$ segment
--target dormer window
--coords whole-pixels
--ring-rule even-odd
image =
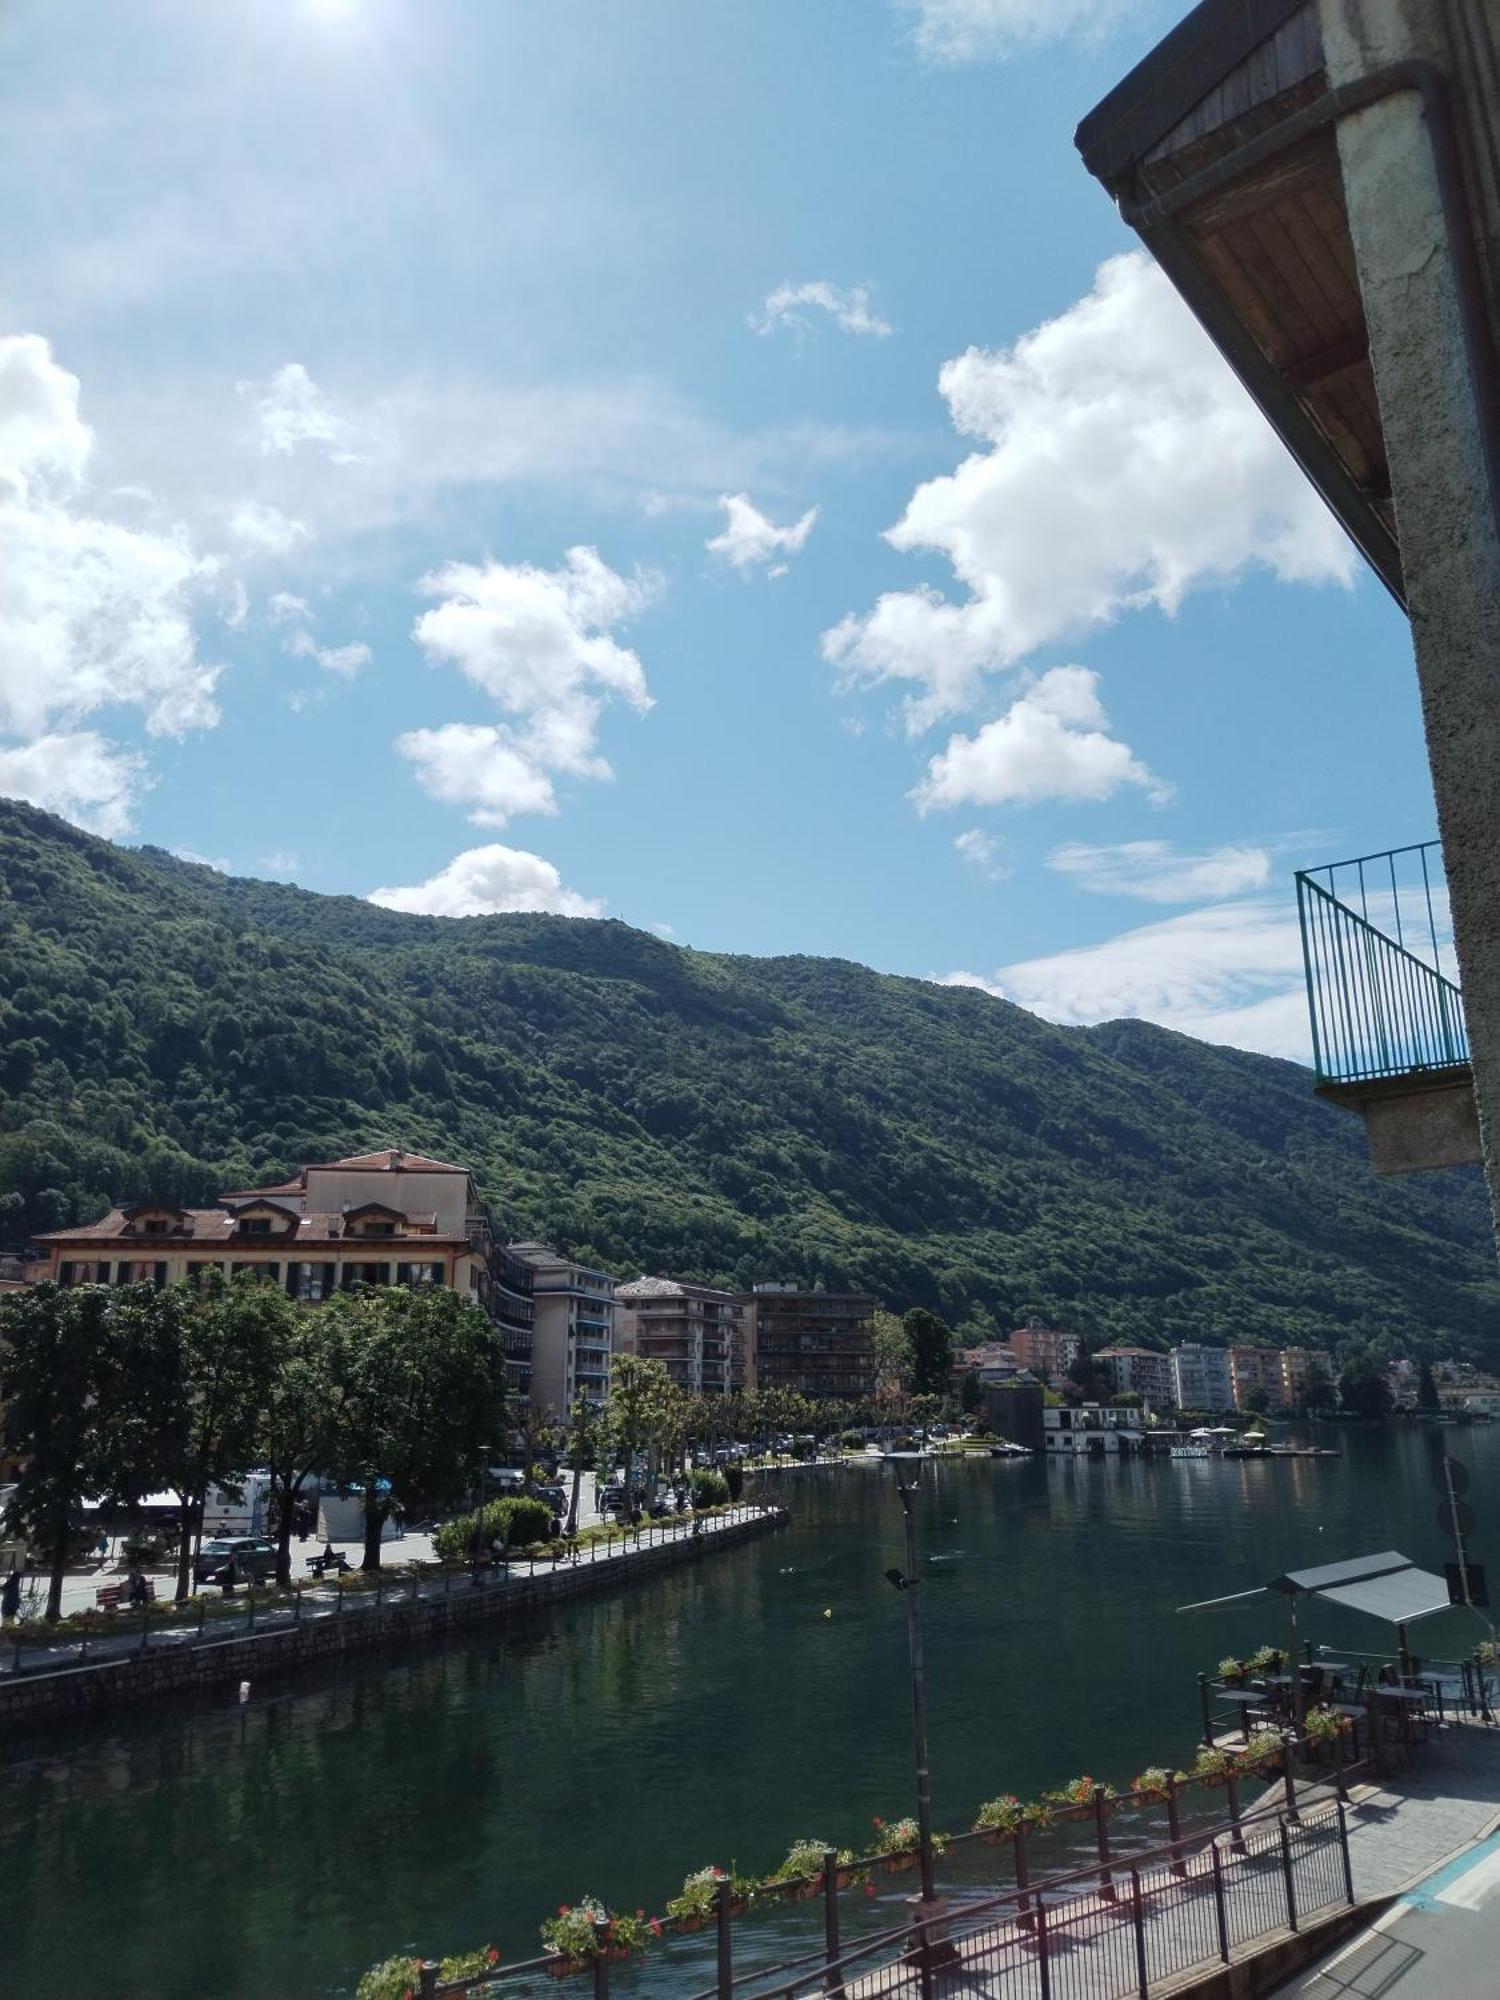
[[[270,1236],[272,1227],[271,1220],[266,1217],[242,1218],[238,1224],[238,1233],[243,1236]]]
[[[168,1223],[166,1218],[157,1216],[145,1218],[142,1224],[142,1230],[144,1234],[161,1235],[167,1233]]]
[[[364,1224],[360,1233],[365,1236],[378,1237],[389,1237],[395,1234],[395,1223],[388,1221],[372,1221]]]

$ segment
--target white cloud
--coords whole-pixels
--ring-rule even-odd
[[[907,723],[914,732],[976,704],[986,672],[1012,666],[1048,643],[1147,606],[1171,615],[1194,586],[1232,581],[1258,565],[1286,583],[1351,583],[1354,554],[1339,528],[1154,262],[1134,251],[1102,264],[1090,294],[1004,351],[970,350],[941,369],[940,386],[958,431],[984,441],[954,472],[921,484],[887,539],[901,551],[937,551],[949,560],[966,595],[953,600],[926,586],[887,593],[865,615],[850,614],[824,635],[823,650],[850,684],[905,683]]]
[[[279,625],[299,620],[310,620],[314,615],[306,599],[286,591],[277,591],[270,596],[267,605],[267,619],[270,624]]]
[[[377,888],[367,897],[371,902],[395,910],[449,917],[475,916],[518,911],[555,913],[568,916],[597,917],[605,907],[602,900],[587,898],[564,886],[556,866],[533,853],[493,844],[461,852],[448,866],[421,884],[411,887]]]
[[[971,973],[950,973],[941,983],[975,985],[1059,1023],[1081,1025],[1121,1017],[1143,1018],[1203,1039],[1307,1061],[1309,1044],[1307,1006],[1303,988],[1300,936],[1295,916],[1283,902],[1251,900],[1198,909],[1124,932],[1100,943],[1002,967],[989,977]]]
[[[960,858],[986,880],[997,881],[1008,878],[1014,871],[1007,842],[977,827],[964,832],[955,837],[953,845]]]
[[[127,831],[136,797],[148,782],[142,757],[121,751],[94,732],[46,734],[24,745],[0,748],[0,795],[22,799],[111,839]]]
[[[903,5],[916,11],[915,41],[923,54],[940,62],[961,63],[1006,57],[1024,47],[1070,38],[1088,40],[1102,36],[1118,22],[1143,11],[1142,0],[903,0]]]
[[[396,738],[396,750],[414,764],[420,783],[431,796],[447,803],[471,806],[470,819],[475,824],[501,828],[511,815],[523,812],[554,813],[557,807],[552,784],[545,771],[517,749],[505,730],[497,726],[452,723],[437,729],[417,729]]]
[[[1152,902],[1173,903],[1234,896],[1265,887],[1270,877],[1270,855],[1264,848],[1229,845],[1197,854],[1183,854],[1165,840],[1140,840],[1107,847],[1065,842],[1048,856],[1047,867],[1070,878],[1080,888],[1094,893],[1129,896]]]
[[[228,606],[219,613],[225,625],[234,630],[242,629],[248,620],[250,605],[248,594],[242,581],[236,577],[230,581],[228,592]]]
[[[1107,716],[1098,697],[1098,674],[1080,666],[1063,666],[1046,672],[1000,716],[969,736],[953,735],[944,750],[930,760],[926,776],[912,794],[922,812],[965,805],[1028,805],[1047,800],[1102,801],[1127,784],[1143,787],[1160,803],[1170,790],[1137,760],[1127,745],[1110,736]]]
[[[663,921],[658,921],[651,924],[650,928],[657,935],[665,940],[669,940],[676,936],[674,925]]]
[[[804,547],[818,516],[818,508],[810,508],[795,522],[781,528],[753,505],[746,493],[720,496],[718,503],[726,515],[723,531],[705,544],[709,552],[724,559],[743,574],[756,567],[767,567],[770,576],[784,575],[788,563],[781,559],[797,553]]]
[[[46,341],[36,335],[0,337],[0,734],[75,744],[68,757],[76,785],[105,788],[89,809],[118,828],[127,790],[110,778],[100,757],[114,757],[97,738],[56,736],[58,724],[70,725],[104,707],[126,706],[141,710],[149,733],[176,737],[218,722],[214,691],[221,669],[199,660],[190,601],[214,577],[216,564],[197,554],[180,526],[151,531],[123,525],[99,512],[85,485],[94,434],[79,414],[79,381],[56,362]],[[82,743],[99,745],[85,757]]]
[[[412,634],[430,661],[452,663],[513,721],[484,730],[463,725],[413,732],[397,744],[435,795],[457,803],[473,802],[478,824],[500,824],[510,811],[554,809],[549,772],[604,779],[613,774],[596,746],[604,705],[616,696],[640,713],[652,705],[639,656],[616,641],[612,630],[647,607],[658,587],[651,577],[625,578],[609,568],[592,548],[574,547],[555,571],[526,564],[450,564],[422,578],[420,589],[441,602],[417,618]]]
[[[311,536],[305,522],[291,517],[274,505],[252,500],[245,500],[237,504],[229,514],[227,525],[230,535],[243,546],[257,554],[272,556],[284,556]]]
[[[265,384],[241,383],[241,393],[250,396],[257,414],[260,451],[267,455],[290,455],[303,443],[322,448],[335,464],[357,463],[361,454],[354,447],[357,433],[354,423],[338,412],[301,363],[293,362],[283,365]]]
[[[290,851],[276,851],[261,857],[260,864],[269,875],[280,877],[291,877],[298,871],[299,863],[297,855]]]
[[[285,651],[294,657],[312,659],[325,671],[351,680],[372,658],[371,648],[361,641],[334,647],[321,646],[306,630],[297,630],[285,642]]]
[[[839,287],[823,279],[795,285],[783,283],[767,295],[760,314],[751,316],[749,323],[753,331],[765,336],[789,329],[804,334],[814,325],[804,309],[812,308],[829,316],[840,329],[853,335],[887,337],[894,331],[890,323],[871,307],[871,286]]]

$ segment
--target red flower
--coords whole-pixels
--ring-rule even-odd
[[[651,1934],[654,1938],[660,1938],[662,1934],[662,1926],[660,1920],[653,1918],[648,1927]]]
[[[558,1907],[558,1915],[565,1917],[571,1913],[570,1906],[561,1903]]]
[[[864,1886],[864,1892],[867,1898],[873,1898],[875,1894],[875,1888],[872,1882],[867,1881]]]
[[[879,1816],[872,1816],[872,1826],[878,1830],[883,1828],[885,1823],[883,1819]]]
[[[486,1964],[493,1967],[500,1962],[500,1954],[495,1947],[491,1946],[486,1949],[485,1956]]]

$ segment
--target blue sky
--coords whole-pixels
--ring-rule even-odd
[[[0,285],[0,785],[123,840],[155,842],[229,869],[451,914],[522,906],[605,913],[717,951],[833,953],[914,975],[971,977],[1064,1021],[1131,1012],[1282,1054],[1304,1048],[1289,874],[1296,865],[1428,837],[1433,821],[1406,630],[1076,159],[1074,124],[1177,16],[1154,0],[257,0],[253,7],[14,0],[0,17],[0,142],[8,241]]]

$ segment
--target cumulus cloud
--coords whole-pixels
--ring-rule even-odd
[[[320,449],[336,464],[357,463],[361,454],[356,448],[356,426],[337,410],[300,362],[285,363],[265,384],[241,383],[240,390],[251,399],[257,418],[259,448],[264,455],[291,455],[303,444]]]
[[[394,910],[449,917],[477,916],[519,911],[552,913],[591,918],[601,915],[605,905],[564,886],[557,867],[536,854],[493,843],[462,852],[444,869],[416,886],[377,888],[369,893],[368,901]]]
[[[286,850],[279,850],[261,857],[260,865],[269,875],[281,877],[292,877],[299,869],[299,861],[296,853]]]
[[[1131,15],[1143,12],[1142,0],[902,0],[916,14],[915,37],[920,51],[933,60],[955,64],[1003,58],[1025,47],[1065,39],[1094,40]]]
[[[311,659],[324,671],[351,680],[372,658],[371,647],[360,641],[332,647],[320,645],[306,629],[298,629],[285,642],[285,650],[290,656]]]
[[[969,829],[955,837],[953,845],[961,860],[986,880],[997,881],[1008,878],[1014,871],[1008,843],[981,829]]]
[[[307,600],[295,594],[278,590],[269,597],[267,604],[267,619],[273,626],[311,618],[313,614]]]
[[[1048,855],[1047,867],[1070,878],[1079,888],[1098,894],[1129,896],[1152,902],[1175,903],[1234,896],[1265,887],[1270,877],[1270,855],[1264,848],[1229,845],[1196,854],[1183,854],[1165,840],[1140,840],[1107,847],[1065,842]]]
[[[236,505],[229,514],[227,525],[231,536],[245,548],[257,554],[282,557],[310,537],[310,531],[302,521],[291,517],[274,505],[247,499]]]
[[[1141,1018],[1211,1041],[1306,1061],[1309,1049],[1307,1006],[1303,988],[1300,936],[1296,918],[1282,902],[1246,900],[1194,910],[1121,933],[1103,942],[1001,967],[991,977],[968,972],[950,973],[941,983],[979,986],[1058,1023],[1080,1025],[1121,1017]]]
[[[94,731],[47,734],[15,747],[0,746],[0,795],[25,800],[106,837],[117,837],[129,829],[134,801],[147,782],[144,761],[139,755],[118,750]]]
[[[785,559],[803,549],[819,515],[816,506],[806,511],[796,522],[780,527],[753,505],[746,493],[730,495],[721,495],[718,503],[726,515],[723,531],[705,543],[708,551],[729,563],[742,574],[763,566],[772,577],[784,574],[788,566]]]
[[[953,598],[926,586],[887,593],[865,614],[851,614],[824,635],[823,651],[849,684],[895,683],[907,689],[906,720],[912,732],[976,704],[986,673],[1013,666],[1049,642],[1148,606],[1171,615],[1193,587],[1232,581],[1256,566],[1289,583],[1351,583],[1355,558],[1341,531],[1158,268],[1143,253],[1127,253],[1101,265],[1089,295],[1006,350],[971,350],[943,366],[939,384],[957,430],[983,442],[955,471],[922,484],[886,538],[898,551],[935,551],[948,559],[964,594]]]
[[[95,438],[79,412],[80,381],[57,363],[46,340],[33,334],[0,337],[0,736],[22,739],[5,750],[10,789],[105,831],[121,832],[144,775],[140,762],[75,725],[102,708],[135,708],[151,734],[177,737],[218,722],[214,691],[221,669],[198,658],[191,601],[214,578],[215,564],[195,551],[182,527],[148,530],[109,519],[85,484]]]
[[[550,772],[601,779],[613,775],[596,744],[604,706],[616,698],[642,714],[652,703],[639,657],[614,637],[614,629],[646,608],[658,587],[649,577],[625,578],[609,568],[592,548],[574,547],[554,571],[527,564],[448,564],[421,579],[420,590],[439,601],[416,619],[412,634],[430,662],[454,665],[511,720],[484,730],[460,725],[413,732],[397,744],[429,789],[452,802],[473,804],[476,823],[498,825],[510,811],[553,809]]]
[[[1109,730],[1108,718],[1098,697],[1098,674],[1080,666],[1064,666],[1047,671],[999,717],[980,728],[973,736],[952,735],[945,749],[930,760],[926,776],[912,794],[921,812],[965,805],[1030,805],[1046,800],[1103,801],[1127,784],[1144,787],[1158,803],[1170,792]]]
[[[814,327],[808,309],[827,315],[840,330],[857,336],[888,337],[894,329],[871,305],[872,289],[867,285],[840,287],[821,279],[795,285],[784,283],[767,295],[760,313],[751,316],[749,323],[753,331],[764,336],[787,330],[805,334]]]

